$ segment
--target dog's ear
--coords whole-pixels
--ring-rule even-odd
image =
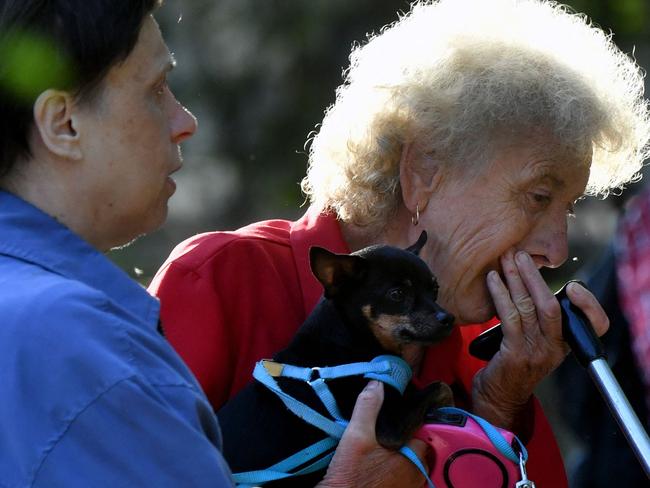
[[[313,246],[310,250],[310,264],[312,272],[319,281],[324,286],[324,293],[327,298],[331,298],[335,296],[347,282],[360,279],[365,275],[366,267],[366,262],[364,258],[355,255],[341,254],[335,254],[323,248]]]
[[[418,255],[420,251],[426,242],[427,240],[427,235],[426,231],[423,230],[418,239],[416,243],[411,246],[410,246],[405,250],[415,254]]]

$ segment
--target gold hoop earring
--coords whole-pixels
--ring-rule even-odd
[[[415,226],[417,226],[419,222],[419,204],[416,204],[416,210],[415,215],[412,215],[412,224]]]

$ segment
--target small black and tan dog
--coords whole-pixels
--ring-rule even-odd
[[[421,349],[448,336],[452,330],[454,318],[436,303],[438,288],[436,280],[418,253],[427,240],[424,231],[416,244],[404,250],[388,246],[373,246],[351,254],[334,254],[324,249],[315,247],[310,250],[311,270],[324,287],[324,296],[299,330],[289,346],[274,356],[276,362],[304,367],[320,367],[370,361],[377,356],[389,354],[402,356],[405,350]],[[275,394],[257,382],[252,382],[218,412],[223,435],[224,455],[234,473],[265,469],[325,437],[324,433],[292,414]],[[385,398],[376,426],[377,438],[382,445],[391,448],[401,447],[422,423],[429,408],[452,405],[451,389],[446,385],[437,381],[420,391],[409,383],[403,396],[392,386],[385,385]],[[368,381],[359,375],[328,381],[328,385],[337,402],[342,416],[349,419],[357,397]],[[327,417],[326,412],[310,385],[296,380],[278,377],[278,382],[284,391]],[[313,486],[324,476],[322,472],[271,483],[266,486]]]

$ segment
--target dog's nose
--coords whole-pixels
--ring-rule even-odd
[[[454,316],[451,314],[445,311],[437,311],[435,317],[436,315],[436,320],[441,324],[445,326],[452,326],[454,322]]]

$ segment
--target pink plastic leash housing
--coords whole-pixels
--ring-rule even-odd
[[[513,488],[521,478],[519,466],[499,452],[476,421],[470,417],[459,413],[447,414],[437,413],[415,434],[415,438],[422,440],[431,446],[430,453],[427,459],[431,479],[437,488]],[[512,432],[496,428],[509,444],[514,445],[515,437]]]

